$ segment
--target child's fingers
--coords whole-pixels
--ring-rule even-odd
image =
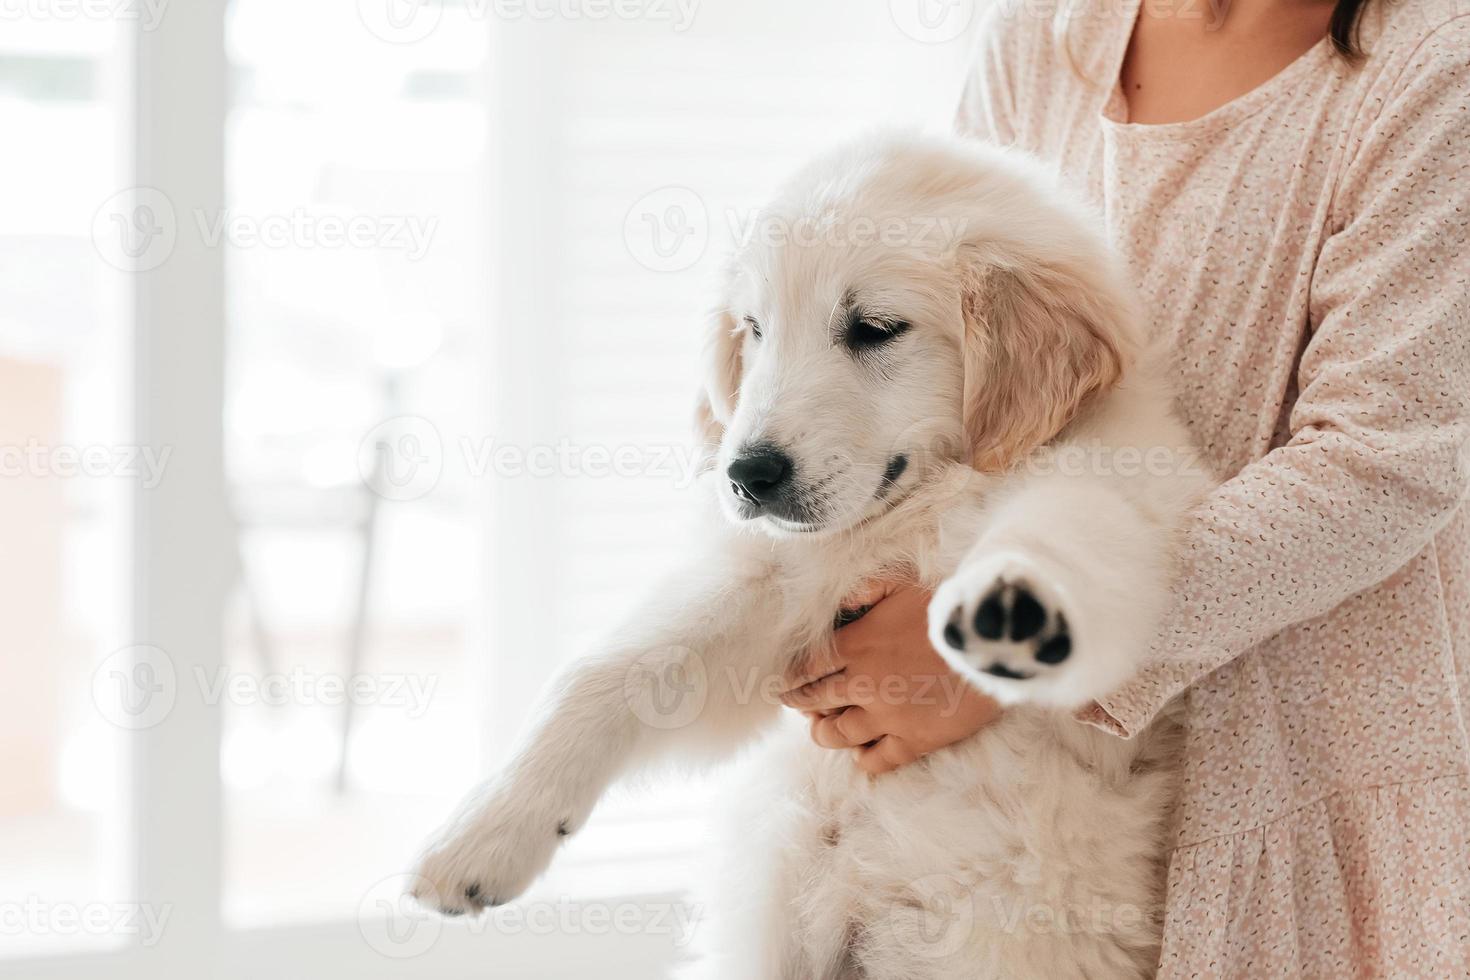
[[[786,700],[787,696],[802,688],[842,670],[847,664],[835,644],[826,644],[822,648],[809,650],[805,656],[787,673],[784,679],[786,690],[781,700],[789,706],[796,707],[792,702]]]
[[[781,696],[782,703],[788,707],[803,711],[830,712],[848,705],[844,675],[839,671],[790,691]]]
[[[811,737],[819,746],[832,749],[856,748],[874,740],[882,735],[870,713],[858,706],[850,706],[840,711],[814,718],[811,727]]]
[[[853,749],[856,763],[859,768],[870,775],[880,775],[897,769],[919,759],[919,754],[913,751],[903,739],[890,735],[885,735],[871,745]]]

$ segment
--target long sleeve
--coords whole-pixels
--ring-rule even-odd
[[[954,123],[955,130],[962,135],[1002,145],[1013,145],[1016,136],[1014,127],[1016,93],[1006,56],[1007,52],[1016,50],[1016,40],[1009,35],[1006,29],[1009,20],[1006,3],[992,4],[977,31],[977,40]]]
[[[1459,508],[1470,484],[1470,99],[1470,17],[1460,16],[1427,35],[1388,88],[1380,110],[1346,155],[1311,285],[1311,335],[1296,371],[1299,396],[1290,413],[1290,438],[1217,488],[1193,516],[1184,536],[1175,596],[1146,668],[1137,679],[1082,718],[1125,737],[1135,734],[1177,693],[1268,638],[1326,613],[1347,599],[1382,582],[1426,549]]]

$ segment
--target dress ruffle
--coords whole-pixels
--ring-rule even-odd
[[[1460,775],[1335,794],[1258,829],[1178,847],[1170,856],[1168,908],[1159,977],[1174,980],[1205,978],[1323,978],[1420,978],[1440,980],[1470,976],[1470,780]]]

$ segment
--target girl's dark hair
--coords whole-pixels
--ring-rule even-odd
[[[1337,0],[1329,24],[1329,36],[1338,53],[1351,61],[1357,60],[1363,54],[1358,43],[1358,23],[1367,0]]]

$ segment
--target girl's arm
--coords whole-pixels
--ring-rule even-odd
[[[1461,16],[1430,33],[1407,63],[1356,146],[1349,148],[1333,206],[1333,232],[1322,248],[1312,284],[1311,319],[1316,328],[1301,360],[1290,439],[1217,489],[1188,524],[1174,601],[1152,651],[1152,666],[1085,718],[1124,737],[1138,733],[1175,694],[1274,634],[1319,616],[1390,576],[1427,548],[1460,507],[1470,485],[1470,26],[1470,16]]]

